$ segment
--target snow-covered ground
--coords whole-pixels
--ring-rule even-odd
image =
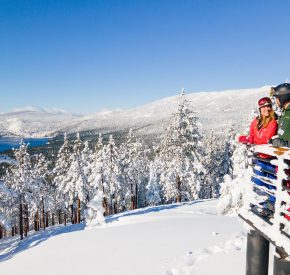
[[[130,211],[107,217],[107,224],[91,230],[84,230],[84,225],[56,226],[48,229],[44,232],[34,233],[21,242],[16,238],[5,239],[0,242],[0,274],[7,275],[19,274],[24,275],[49,275],[110,274],[123,275],[138,274],[151,275],[158,274],[175,275],[188,274],[209,275],[213,274],[218,275],[245,274],[245,248],[246,232],[241,221],[236,217],[218,216],[216,210],[217,200],[197,201],[187,203],[158,206]]]

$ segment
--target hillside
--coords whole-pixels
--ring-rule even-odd
[[[56,136],[65,132],[70,133],[88,131],[92,130],[105,133],[107,132],[126,131],[130,128],[137,129],[140,136],[153,135],[162,132],[170,120],[172,114],[176,109],[178,97],[176,96],[162,99],[136,108],[125,110],[116,110],[100,112],[88,115],[83,115],[67,113],[62,111],[54,111],[32,108],[25,109],[14,112],[0,114],[0,135],[5,136],[35,137]],[[241,123],[255,107],[257,99],[263,96],[267,96],[269,92],[269,85],[264,87],[253,89],[246,89],[211,92],[189,93],[188,97],[192,102],[193,106],[203,125],[205,131],[212,130],[222,134],[230,125],[234,124],[236,130],[240,131]]]
[[[194,201],[189,203],[166,205],[134,210],[107,217],[107,224],[96,229],[84,230],[84,225],[74,225],[66,227],[56,226],[44,232],[32,234],[21,243],[15,238],[0,241],[0,274],[11,275],[19,274],[26,275],[77,275],[81,274],[128,275],[134,274],[145,275],[165,274],[169,275],[192,274],[206,275],[210,274],[221,275],[241,275],[245,273],[245,233],[241,221],[235,217],[216,216],[216,200],[211,201]]]

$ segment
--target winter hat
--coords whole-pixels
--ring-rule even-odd
[[[272,106],[272,102],[270,98],[268,97],[265,97],[261,98],[258,102],[258,108],[260,109],[261,107],[268,106]]]

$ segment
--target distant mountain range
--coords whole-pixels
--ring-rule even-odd
[[[56,136],[65,132],[70,133],[88,131],[101,132],[106,133],[120,131],[125,131],[131,128],[135,129],[139,135],[155,135],[161,133],[171,120],[172,114],[177,109],[178,100],[178,96],[169,97],[135,108],[124,110],[119,110],[105,111],[87,115],[76,114],[54,109],[50,110],[32,107],[23,109],[19,109],[12,112],[0,114],[0,136],[25,137],[51,137]],[[248,89],[231,90],[215,92],[204,92],[187,94],[189,100],[191,101],[195,111],[199,117],[205,131],[212,130],[219,134],[224,133],[232,124],[240,132],[243,121],[256,106],[257,100],[261,97],[268,96],[270,88],[268,85],[260,88]]]

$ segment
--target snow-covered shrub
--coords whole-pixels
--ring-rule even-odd
[[[233,214],[237,213],[237,210],[243,206],[245,199],[246,188],[246,184],[248,181],[248,172],[247,168],[248,164],[248,149],[246,145],[238,143],[235,143],[233,137],[230,142],[233,149],[233,153],[231,159],[231,164],[232,168],[231,175],[227,175],[224,177],[224,181],[221,185],[220,193],[220,197],[218,205],[218,213],[224,215],[229,214]],[[253,117],[253,113],[251,113],[246,123],[248,125]]]
[[[222,215],[227,215],[236,214],[238,209],[239,209],[243,206],[245,195],[246,185],[245,180],[244,182],[245,177],[240,177],[233,179],[228,175],[224,176],[224,181],[221,185],[221,194],[217,208],[218,208],[218,213]]]
[[[97,191],[96,195],[93,198],[88,204],[88,208],[86,211],[86,227],[89,228],[93,228],[106,222],[103,214],[105,210],[103,206],[103,194],[101,191]]]

